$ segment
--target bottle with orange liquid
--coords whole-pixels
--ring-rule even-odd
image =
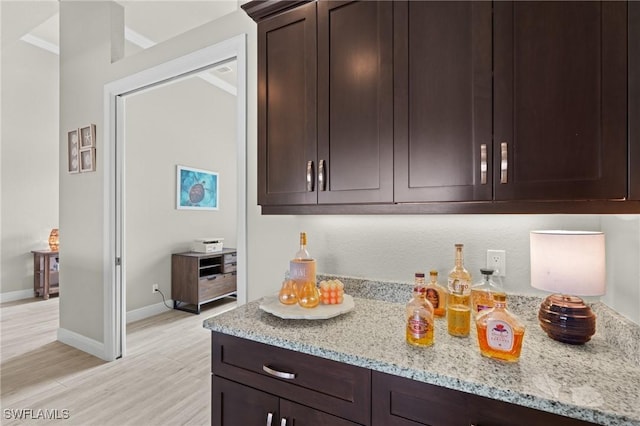
[[[422,347],[431,346],[434,341],[434,311],[432,305],[426,298],[426,293],[424,273],[415,273],[415,284],[413,292],[413,296],[406,306],[406,340],[409,344]]]
[[[464,268],[463,259],[463,244],[455,244],[456,251],[455,256],[455,266],[449,274],[448,279],[447,321],[449,334],[460,337],[465,337],[469,335],[470,331],[471,310],[470,303],[470,292],[471,274]]]
[[[483,311],[479,313],[476,319],[477,334],[479,346],[482,355],[487,357],[510,362],[514,362],[518,361],[521,351],[525,329],[524,325],[520,322],[516,316],[507,310],[506,305],[506,295],[497,293],[493,295],[494,301],[494,307]]]
[[[437,283],[438,273],[436,270],[430,270],[430,281],[426,285],[426,297],[432,305],[434,310],[434,315],[438,317],[444,317],[446,314],[446,303],[447,293],[446,289]]]
[[[501,294],[506,295],[501,285],[494,281],[492,278],[494,271],[491,269],[480,269],[481,274],[483,275],[483,280],[475,284],[471,288],[471,299],[473,310],[473,314],[475,315],[482,311],[494,307],[494,294]]]

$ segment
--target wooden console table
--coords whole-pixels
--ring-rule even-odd
[[[58,259],[58,251],[44,250],[34,250],[30,252],[34,253],[34,290],[35,296],[42,296],[44,300],[49,299],[49,294],[58,294],[59,288],[59,283],[58,270],[52,270],[51,258]]]

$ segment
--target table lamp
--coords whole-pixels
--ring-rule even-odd
[[[579,296],[596,296],[605,294],[605,235],[601,232],[579,231],[530,231],[531,287],[555,293],[546,298],[541,304],[538,317],[541,326],[548,336],[561,342],[572,344],[583,344],[589,341],[595,330],[595,315]]]
[[[49,245],[51,251],[58,251],[59,249],[59,232],[58,228],[55,228],[51,230],[48,241]]]

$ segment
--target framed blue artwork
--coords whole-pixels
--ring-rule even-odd
[[[177,165],[177,200],[176,209],[206,210],[219,210],[219,190],[219,177],[218,173],[204,170]]]

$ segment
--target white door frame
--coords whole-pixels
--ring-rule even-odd
[[[105,158],[104,191],[103,281],[104,297],[103,321],[104,327],[104,360],[114,360],[125,355],[126,309],[124,241],[123,174],[124,159],[123,122],[123,95],[208,67],[232,58],[237,59],[237,216],[237,253],[238,257],[237,282],[237,300],[240,305],[246,303],[247,295],[247,272],[246,145],[246,34],[241,34],[232,38],[104,85],[104,145],[103,154]]]

